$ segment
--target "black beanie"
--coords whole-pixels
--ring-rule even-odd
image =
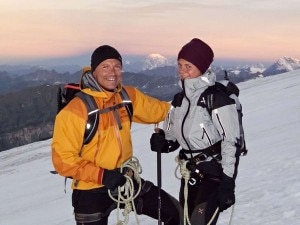
[[[214,54],[210,46],[201,40],[196,38],[195,38],[190,41],[190,42],[183,46],[178,55],[178,61],[180,58],[190,62],[191,63],[197,67],[201,72],[203,74],[206,72],[212,62],[213,62]]]
[[[114,48],[108,45],[103,45],[94,50],[94,51],[91,57],[91,67],[92,71],[95,71],[96,67],[102,62],[107,59],[116,59],[120,61],[122,65],[122,58],[119,52]]]

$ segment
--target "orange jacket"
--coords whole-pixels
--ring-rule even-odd
[[[72,188],[84,190],[96,188],[102,186],[101,179],[103,168],[108,169],[120,168],[121,164],[133,156],[130,126],[130,119],[124,106],[118,110],[122,125],[122,129],[119,128],[112,111],[100,115],[100,119],[98,129],[96,134],[89,144],[82,146],[87,116],[87,109],[83,102],[76,96],[65,108],[60,111],[56,117],[53,135],[52,146],[52,161],[56,170],[60,175],[73,178]],[[145,95],[133,87],[124,86],[132,102],[133,108],[133,114],[132,121],[138,123],[151,124],[161,122],[166,116],[170,106],[167,102],[160,101],[154,98]],[[99,108],[102,109],[120,103],[122,100],[118,92],[122,89],[120,85],[117,92],[97,92],[87,88],[82,90],[94,97]]]

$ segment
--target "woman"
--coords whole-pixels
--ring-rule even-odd
[[[189,219],[192,225],[208,223],[212,224],[216,224],[220,212],[221,212],[235,203],[235,195],[234,193],[238,162],[238,151],[237,146],[239,134],[239,126],[237,110],[233,100],[226,95],[223,95],[215,91],[205,95],[207,97],[202,97],[215,83],[216,77],[214,73],[208,70],[209,66],[213,61],[214,54],[211,48],[206,43],[199,39],[195,38],[183,46],[178,55],[178,69],[180,81],[179,84],[183,91],[175,95],[172,104],[169,114],[164,123],[164,129],[160,130],[153,134],[150,141],[152,151],[160,151],[166,153],[176,150],[180,146],[179,158],[182,165],[185,165],[189,172],[189,181],[187,184],[188,194],[184,195],[185,181],[183,176],[179,194],[179,199],[182,206],[188,208]],[[206,109],[205,104],[212,104],[214,109],[211,114]],[[184,203],[187,197],[187,207]]]

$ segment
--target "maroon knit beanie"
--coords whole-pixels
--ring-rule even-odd
[[[181,59],[188,61],[197,67],[201,72],[203,74],[206,72],[212,62],[213,62],[214,54],[212,50],[209,45],[199,39],[195,38],[188,43],[182,47],[178,54],[178,60]]]

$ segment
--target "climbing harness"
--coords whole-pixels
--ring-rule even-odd
[[[139,175],[140,174],[142,173],[142,169],[138,160],[136,157],[133,157],[127,161],[123,163],[120,169],[120,172],[123,173],[126,178],[126,182],[122,187],[118,186],[118,198],[116,198],[112,195],[110,190],[108,190],[108,193],[111,199],[117,203],[117,224],[115,225],[127,225],[129,221],[129,214],[132,210],[134,212],[137,224],[139,225],[139,220],[138,222],[137,214],[134,202],[134,200],[140,193],[142,185],[141,179]],[[123,213],[124,219],[123,221],[119,219],[120,209],[120,204],[125,204]],[[138,189],[137,190],[135,194],[135,192],[133,179],[135,180],[138,185]]]
[[[180,169],[180,173],[182,177],[184,180],[184,218],[183,216],[184,221],[184,225],[189,224],[187,225],[191,225],[190,219],[189,218],[187,201],[188,197],[188,184],[189,182],[192,186],[193,185],[196,183],[196,180],[191,179],[190,173],[191,173],[189,169],[187,167],[188,160],[181,159],[178,155],[175,159],[175,160],[178,164],[175,170],[175,176],[177,179],[181,179],[178,174],[178,169]],[[213,215],[207,224],[208,225],[210,225],[215,218],[219,210],[219,207],[217,207]]]

